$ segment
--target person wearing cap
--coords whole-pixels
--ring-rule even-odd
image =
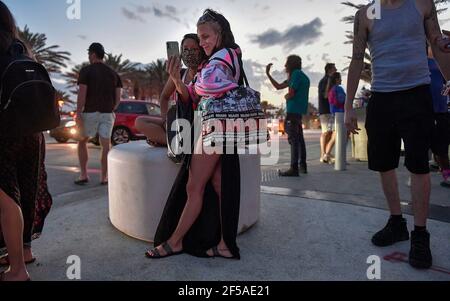
[[[76,120],[81,132],[81,138],[78,144],[78,154],[81,172],[80,176],[74,183],[78,185],[86,185],[89,181],[87,172],[88,154],[87,143],[90,137],[94,137],[98,134],[102,148],[101,165],[101,184],[105,186],[108,182],[107,169],[107,156],[110,149],[110,139],[115,119],[114,111],[118,106],[120,102],[122,83],[120,77],[117,73],[104,63],[105,49],[100,43],[94,43],[89,46],[88,52],[90,65],[81,69],[78,80],[79,88],[77,106]]]

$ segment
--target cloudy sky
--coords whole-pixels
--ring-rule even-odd
[[[342,5],[340,0],[217,0],[213,1],[199,0],[184,1],[180,0],[78,0],[81,4],[81,20],[69,20],[66,15],[69,4],[77,0],[3,0],[13,12],[20,27],[27,24],[33,32],[41,32],[47,35],[49,44],[59,44],[62,50],[71,52],[72,65],[86,61],[86,49],[91,42],[98,41],[105,45],[106,51],[116,54],[122,53],[125,57],[135,62],[148,63],[157,59],[166,57],[165,40],[180,40],[185,33],[196,32],[196,22],[204,9],[209,7],[217,10],[224,14],[230,22],[237,41],[243,50],[246,71],[252,86],[262,92],[262,98],[278,105],[283,102],[283,93],[274,92],[264,74],[265,66],[270,62],[274,63],[274,75],[279,80],[284,80],[283,66],[288,55],[297,54],[303,58],[305,71],[311,79],[311,103],[317,103],[317,85],[324,72],[323,68],[326,62],[332,61],[337,64],[338,69],[343,69],[349,64],[346,56],[351,55],[351,46],[344,44],[346,31],[353,27],[340,21],[344,16],[355,14],[353,10]],[[441,23],[445,28],[450,28],[450,11],[440,15]],[[367,0],[354,0],[355,3],[367,3]]]

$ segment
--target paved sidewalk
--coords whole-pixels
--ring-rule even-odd
[[[144,253],[149,245],[126,236],[115,229],[108,220],[108,200],[104,197],[77,199],[76,195],[68,196],[63,200],[56,200],[57,206],[51,211],[43,237],[34,242],[34,252],[39,260],[29,268],[34,280],[66,280],[67,257],[74,254],[81,258],[81,280],[159,280],[163,281],[178,280],[196,281],[203,280],[245,280],[292,281],[317,280],[321,281],[346,280],[367,280],[366,271],[369,266],[366,262],[369,255],[377,255],[382,259],[381,268],[381,280],[427,280],[450,281],[450,274],[431,270],[418,272],[405,263],[393,263],[383,260],[384,256],[397,252],[407,253],[409,249],[409,241],[387,248],[376,248],[370,244],[370,236],[386,223],[387,211],[364,207],[296,197],[288,197],[270,194],[262,194],[261,216],[259,223],[238,238],[242,259],[238,261],[219,259],[201,259],[185,255],[159,260],[151,260],[144,258]],[[436,266],[450,269],[450,224],[431,220],[429,226],[432,236],[432,248]],[[408,217],[409,225],[412,226],[412,219]]]
[[[429,226],[435,269],[419,272],[402,261],[392,262],[383,258],[393,254],[408,254],[410,242],[403,242],[389,248],[376,248],[370,242],[371,236],[385,225],[388,216],[378,174],[367,170],[367,163],[350,160],[348,171],[335,172],[332,166],[319,163],[318,143],[310,142],[308,146],[309,156],[309,174],[296,178],[278,178],[276,170],[289,164],[289,147],[281,147],[281,163],[276,166],[262,166],[263,176],[260,220],[255,226],[238,238],[242,259],[238,261],[219,259],[202,259],[184,255],[153,261],[145,258],[144,253],[151,245],[124,235],[112,226],[108,218],[107,187],[92,185],[81,190],[71,191],[72,181],[60,180],[62,174],[67,178],[73,176],[53,167],[49,169],[49,178],[56,194],[52,210],[47,220],[43,236],[32,244],[38,260],[28,268],[34,280],[66,280],[67,260],[70,255],[78,255],[81,260],[81,280],[179,280],[194,281],[198,280],[301,281],[367,280],[368,256],[375,255],[381,259],[381,280],[427,280],[450,281],[450,190],[439,187],[440,176],[436,173],[432,175],[433,186]],[[412,212],[409,189],[406,185],[407,171],[402,166],[399,170],[400,188],[404,211],[407,215]],[[409,228],[413,228],[413,218],[408,215]],[[311,131],[310,135],[318,135]]]

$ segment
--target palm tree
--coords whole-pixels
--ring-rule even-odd
[[[370,83],[372,80],[372,72],[371,57],[368,51],[366,51],[364,65],[363,70],[361,76],[361,80]],[[439,14],[447,10],[447,8],[441,8],[440,6],[450,1],[450,0],[434,0],[436,6],[440,8],[436,9]],[[367,4],[356,4],[349,1],[340,3],[346,6],[351,7],[358,10],[365,6]],[[346,31],[346,35],[347,41],[344,42],[344,44],[353,44],[354,34],[353,36],[353,31]],[[348,24],[354,24],[354,15],[346,16],[346,17],[342,18],[342,21]],[[352,57],[347,57],[350,59]]]
[[[114,55],[110,53],[111,54],[107,54],[105,60],[105,64],[112,68],[112,69],[118,73],[120,77],[126,78],[136,70],[138,64],[137,63],[133,63],[129,60],[127,59],[123,60],[123,56],[122,54],[118,55]]]
[[[139,82],[141,81],[142,76],[142,72],[139,68],[139,63],[134,63],[127,59],[123,59],[123,54],[116,55],[110,54],[106,54],[105,64],[112,68],[112,69],[118,73],[122,80],[124,97],[127,98],[132,94],[136,99],[140,99],[141,95],[140,94]]]
[[[76,102],[75,101],[71,99],[71,97],[67,92],[60,90],[56,90],[55,94],[57,99],[61,106],[61,111],[63,111],[63,108],[66,107],[71,107],[73,108],[76,104]]]
[[[137,64],[133,63],[128,60],[122,60],[123,55],[121,54],[119,55],[107,54],[105,60],[105,64],[112,68],[112,69],[118,73],[122,80],[124,85],[124,89],[127,90],[131,85],[132,87],[131,79],[136,71]],[[69,71],[63,74],[67,82],[67,86],[70,90],[71,93],[78,94],[78,80],[81,69],[89,65],[89,62],[84,62],[75,66]]]
[[[284,107],[281,107],[275,114],[276,118],[281,118],[279,117],[284,118],[286,113],[286,112]]]
[[[161,93],[169,77],[168,73],[166,71],[166,61],[162,59],[158,59],[157,61],[151,63],[146,67],[145,71],[147,72],[150,83],[150,90],[151,96],[159,99]]]
[[[70,53],[65,51],[60,51],[58,50],[60,46],[57,45],[47,46],[47,38],[45,34],[37,33],[32,33],[26,24],[23,30],[18,27],[19,38],[29,47],[37,62],[41,64],[46,68],[48,72],[53,73],[61,73],[61,68],[67,68],[66,63],[69,59]]]

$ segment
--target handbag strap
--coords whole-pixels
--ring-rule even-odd
[[[243,65],[242,57],[238,56],[238,61],[240,69],[240,74],[239,85],[243,85],[250,88],[250,87]],[[233,66],[234,64],[234,55],[231,49],[227,48],[226,49],[231,57],[232,58]]]
[[[235,64],[235,60],[233,52],[230,48],[225,48],[231,57],[232,65],[224,59],[216,57],[209,60],[209,62],[215,60],[220,61],[227,65],[230,69],[232,71],[233,77],[236,77],[237,71]],[[239,85],[243,85],[247,87],[250,87],[247,77],[244,70],[243,65],[242,58],[238,56],[238,61],[240,69],[240,72]]]

